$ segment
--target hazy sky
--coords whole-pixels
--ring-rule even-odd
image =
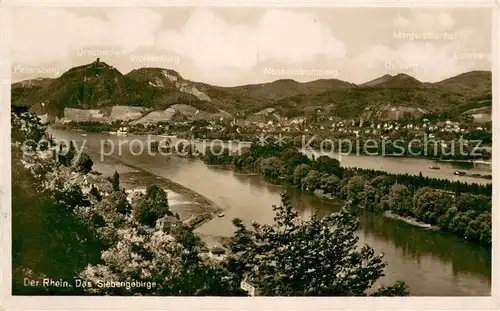
[[[107,8],[18,8],[14,9],[12,20],[12,77],[14,81],[41,76],[54,77],[72,67],[89,63],[99,57],[125,74],[134,68],[157,67],[175,69],[186,79],[224,86],[258,83],[287,78],[299,81],[309,81],[324,78],[336,78],[355,83],[362,83],[385,74],[407,73],[422,81],[435,82],[470,70],[491,70],[491,11],[487,9],[472,9],[344,8],[287,9],[283,8],[131,8],[127,9]]]

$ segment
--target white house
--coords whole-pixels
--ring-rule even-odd
[[[245,277],[240,284],[240,288],[248,292],[249,296],[258,296],[259,294],[258,290],[255,285],[250,282],[247,277]]]

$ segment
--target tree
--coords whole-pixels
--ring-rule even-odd
[[[294,171],[293,180],[294,184],[299,185],[300,185],[303,178],[306,177],[311,169],[311,168],[309,165],[305,164],[301,164],[297,166]]]
[[[12,288],[14,294],[38,294],[42,292],[55,294],[68,293],[76,294],[79,290],[72,288],[53,288],[27,287],[23,285],[23,278],[28,277],[36,278],[43,277],[70,280],[87,265],[99,262],[101,249],[100,242],[87,226],[74,212],[80,207],[86,208],[89,202],[85,198],[80,187],[73,185],[66,187],[58,187],[68,181],[67,175],[57,171],[52,159],[40,158],[36,154],[31,158],[23,157],[23,151],[17,146],[13,145],[12,152],[12,174],[16,177],[12,179],[12,263],[13,273]],[[46,170],[43,175],[30,171],[23,163],[26,159],[32,168],[38,164]],[[52,189],[52,185],[58,185]]]
[[[323,174],[320,179],[320,187],[327,193],[332,193],[332,194],[336,193],[337,188],[340,182],[340,180],[337,176],[333,175]]]
[[[365,183],[364,189],[363,190],[363,194],[359,203],[360,207],[361,207],[369,211],[378,211],[383,210],[383,207],[380,201],[380,195],[378,194],[376,189],[369,183]]]
[[[98,189],[93,185],[91,188],[90,193],[93,197],[99,201],[103,198],[102,197]]]
[[[405,216],[409,215],[411,210],[412,204],[410,192],[405,185],[398,184],[394,184],[390,189],[389,193],[387,197],[387,203],[389,208],[397,214]]]
[[[28,143],[29,142],[38,142],[42,139],[45,134],[45,129],[41,123],[39,118],[35,115],[28,112],[23,109],[19,109],[14,106],[11,106],[12,109],[11,114],[11,134],[12,142]],[[36,148],[36,145],[30,145],[30,148]]]
[[[467,212],[469,210],[474,210],[480,212],[487,211],[491,209],[491,199],[485,196],[479,195],[473,195],[469,193],[464,193],[456,198],[456,205],[459,211],[463,212]]]
[[[230,153],[229,149],[227,148],[223,148],[222,146],[218,145],[213,145],[211,146],[207,146],[205,149],[204,155],[202,156],[202,160],[206,163],[212,165],[228,165],[233,163],[233,157]]]
[[[376,255],[373,249],[367,244],[358,249],[358,239],[355,235],[359,220],[351,214],[349,206],[345,206],[340,212],[320,219],[317,215],[308,221],[301,220],[293,209],[290,199],[286,195],[282,195],[282,205],[272,207],[276,214],[273,225],[263,225],[255,223],[250,231],[240,220],[232,221],[237,230],[231,239],[232,253],[228,261],[231,272],[241,278],[245,277],[258,287],[259,292],[266,296],[363,296],[383,274],[386,263],[382,261],[384,255]]]
[[[132,208],[128,201],[127,202],[127,198],[126,194],[120,191],[114,191],[116,192],[112,193],[108,199],[111,203],[114,208],[118,213],[126,215],[130,213],[132,209]]]
[[[425,187],[416,191],[414,197],[414,201],[413,214],[417,217],[428,223],[432,224],[436,224],[441,216],[445,215],[449,208],[450,208],[453,201],[451,197],[447,194],[435,190],[427,187]]]
[[[381,286],[381,288],[376,292],[371,294],[370,296],[405,296],[409,295],[409,290],[407,285],[402,281],[398,281],[392,286]]]
[[[90,156],[86,153],[82,153],[78,159],[78,160],[76,163],[76,170],[84,174],[91,172],[93,164],[93,162]]]
[[[392,183],[389,177],[388,176],[380,175],[378,176],[377,176],[371,180],[371,185],[375,188],[377,188],[380,195],[386,194],[389,190]]]
[[[280,158],[284,161],[286,168],[284,171],[287,172],[283,175],[290,181],[293,181],[293,176],[295,171],[298,166],[305,164],[310,165],[312,161],[305,155],[297,150],[295,147],[284,148],[280,154]]]
[[[117,192],[120,191],[120,184],[119,177],[119,173],[115,170],[112,181],[113,187],[113,191]]]
[[[336,159],[325,155],[322,155],[315,160],[313,164],[313,169],[318,171],[332,174],[339,175],[340,166],[340,162]]]
[[[476,217],[476,219],[478,228],[477,229],[478,239],[481,244],[487,245],[491,245],[492,241],[491,239],[492,227],[491,212],[484,212],[480,214]]]
[[[272,179],[276,179],[276,178],[280,177],[285,167],[284,166],[284,162],[280,159],[277,157],[272,156],[274,157],[265,158],[261,161],[260,170],[264,177]]]
[[[71,166],[73,163],[74,158],[76,154],[76,149],[73,143],[73,141],[70,141],[69,148],[65,155],[65,165],[67,166]]]
[[[96,294],[119,295],[145,295],[164,296],[168,295],[185,296],[200,296],[213,295],[217,296],[240,295],[245,295],[238,287],[238,283],[234,282],[228,272],[221,268],[206,264],[202,261],[199,254],[197,237],[188,229],[182,231],[182,237],[175,237],[162,231],[150,232],[143,230],[139,226],[116,230],[117,238],[111,248],[102,253],[102,263],[95,265],[88,265],[79,276],[82,280],[95,284],[112,280],[122,282],[132,281],[143,282],[144,286],[118,287],[100,287],[96,286],[85,288],[89,293]]]
[[[346,185],[346,195],[348,200],[352,200],[354,204],[355,203],[361,201],[364,197],[364,192],[363,192],[365,185],[365,179],[361,176],[353,176],[353,177],[349,179]]]
[[[155,227],[156,223],[156,220],[166,215],[173,215],[169,208],[167,196],[164,190],[155,185],[150,185],[146,191],[146,195],[142,197],[140,203],[136,207],[134,211],[134,216],[137,221],[142,224],[151,227]]]
[[[320,182],[319,175],[320,175],[317,171],[313,170],[310,170],[307,174],[302,180],[301,182],[302,186],[302,188],[310,191],[314,191],[320,187]]]

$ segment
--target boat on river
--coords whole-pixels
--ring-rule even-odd
[[[457,175],[461,176],[467,174],[465,172],[457,170],[457,171],[454,172],[455,175]]]
[[[433,166],[429,166],[430,169],[438,170],[441,168],[438,166],[431,165]]]
[[[221,218],[225,216],[225,214],[223,213],[219,213],[221,214],[216,215]]]

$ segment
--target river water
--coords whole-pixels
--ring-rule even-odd
[[[411,295],[426,296],[471,296],[490,295],[491,281],[491,250],[447,233],[430,231],[372,213],[365,212],[360,217],[360,227],[358,234],[361,243],[368,243],[378,252],[384,253],[388,265],[385,271],[386,275],[377,284],[391,284],[398,280],[403,280],[409,285]],[[116,149],[112,155],[103,157],[104,162],[112,158],[148,171],[183,185],[212,200],[225,210],[225,217],[216,218],[196,229],[200,234],[219,236],[230,236],[234,230],[231,221],[234,217],[241,218],[247,225],[252,222],[271,223],[274,215],[271,206],[280,203],[280,194],[286,191],[292,198],[294,206],[302,217],[309,217],[314,213],[326,214],[339,210],[342,203],[322,200],[315,196],[295,189],[268,184],[259,176],[238,174],[226,169],[211,167],[196,159],[179,158],[160,155],[149,155],[146,151],[138,155],[133,155],[127,145],[123,143],[121,155]],[[417,174],[421,171],[424,176],[481,183],[490,181],[460,176],[453,176],[453,171],[459,168],[449,163],[440,164],[441,170],[435,171],[427,168],[437,162],[425,159],[405,158],[358,157],[350,156],[341,158],[341,165],[383,170],[395,173],[404,173]],[[146,137],[120,137],[89,133],[83,137],[81,133],[56,130],[51,130],[55,137],[74,140],[78,149],[85,141],[85,147],[97,152],[101,150],[101,141],[105,138],[110,139],[116,147],[119,141],[138,139],[146,141]],[[458,169],[474,173],[476,169],[469,167],[461,167]],[[94,162],[101,161],[97,157]],[[109,147],[105,152],[110,153]]]

